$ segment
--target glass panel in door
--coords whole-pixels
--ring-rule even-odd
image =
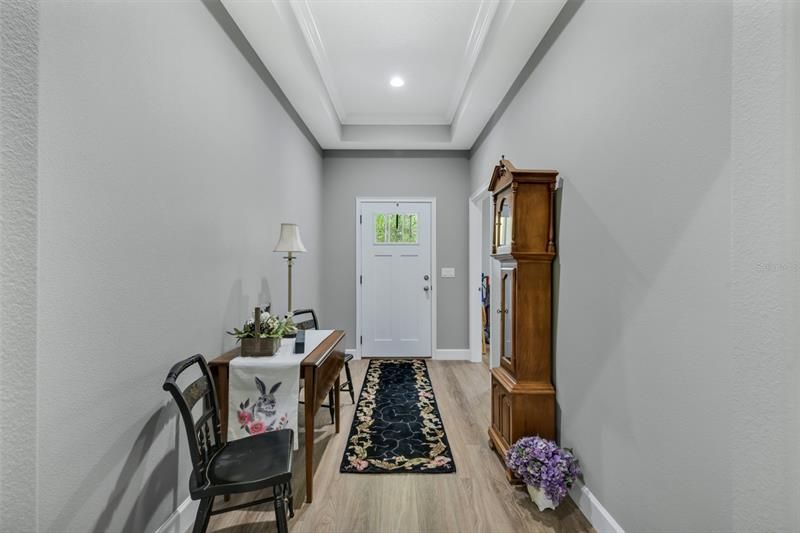
[[[501,360],[506,364],[511,365],[513,360],[513,319],[514,269],[503,269],[501,275],[501,307],[500,311],[501,349]]]
[[[509,199],[508,197],[504,197],[499,199],[499,203],[497,213],[497,246],[500,247],[509,245],[511,240],[511,212]]]

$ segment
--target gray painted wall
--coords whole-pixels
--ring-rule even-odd
[[[0,2],[0,406],[0,531],[32,531],[36,529],[36,455],[32,451],[36,443],[37,395],[36,373],[37,187],[37,101],[38,7],[35,2]]]
[[[348,156],[340,153],[325,157],[323,188],[323,225],[322,322],[325,327],[343,328],[347,331],[348,347],[355,347],[355,325],[356,308],[355,293],[355,197],[412,196],[432,196],[437,198],[437,267],[456,267],[456,278],[442,279],[436,272],[437,307],[437,340],[439,349],[465,349],[468,345],[467,285],[468,261],[467,203],[469,196],[469,165],[465,155],[385,154],[359,154]]]
[[[787,265],[793,265],[793,282],[786,283],[785,298],[789,300],[787,318],[790,322],[788,328],[791,347],[789,354],[800,354],[800,328],[794,327],[800,320],[800,245],[800,210],[796,207],[800,205],[800,4],[794,2],[790,16],[786,18],[790,31],[786,49],[790,75],[787,92],[789,107],[785,116],[789,118],[791,138],[789,144],[791,156],[788,161],[784,183],[788,183],[786,198],[784,209],[789,211],[789,228],[786,245],[780,248],[787,250]],[[800,440],[800,406],[800,372],[800,368],[796,367],[793,375],[788,376],[789,390],[794,392],[788,400],[789,405],[795,405],[795,412],[793,442]],[[792,502],[800,501],[800,460],[800,456],[794,456],[789,472],[790,479],[794,480]],[[794,506],[794,529],[800,529],[800,506]]]
[[[285,262],[273,250],[281,221],[299,221],[308,252],[296,266],[295,302],[319,307],[322,155],[291,120],[266,83],[202,2],[41,2],[39,98],[38,337],[38,378],[38,447],[24,453],[38,453],[38,518],[40,531],[153,531],[188,495],[189,462],[182,428],[176,425],[177,412],[160,386],[172,362],[198,352],[212,357],[234,345],[224,331],[241,323],[253,306],[271,297],[278,311],[285,308]]]
[[[733,460],[731,489],[734,528],[741,531],[800,531],[800,511],[796,505],[800,482],[800,406],[798,402],[800,337],[800,235],[797,215],[800,197],[800,161],[797,157],[800,89],[796,72],[800,62],[800,5],[796,2],[770,3],[735,3],[733,9],[732,83],[731,106],[731,186],[729,190],[731,221],[729,248],[730,278],[729,306],[733,396],[729,408],[738,423],[730,429],[728,437]]]
[[[786,85],[785,51],[798,51],[786,45],[788,4],[671,2],[586,2],[574,13],[471,159],[473,188],[484,182],[502,152],[518,167],[557,168],[565,181],[560,195],[559,258],[557,265],[555,376],[562,444],[574,447],[583,464],[587,486],[627,531],[798,531],[800,525],[790,503],[796,497],[798,453],[796,338],[798,277],[788,258],[797,251],[796,208],[787,208],[786,198],[797,198],[798,174],[786,165],[786,94],[797,95],[797,85]]]

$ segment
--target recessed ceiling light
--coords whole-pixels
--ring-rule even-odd
[[[390,83],[391,86],[397,88],[404,86],[405,82],[402,77],[397,76],[395,76],[391,78]]]

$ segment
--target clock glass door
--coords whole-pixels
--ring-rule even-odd
[[[514,351],[513,326],[515,272],[515,268],[503,268],[501,271],[501,307],[499,311],[500,316],[501,346],[501,364],[513,372],[513,355]]]
[[[512,225],[510,198],[508,194],[498,197],[495,215],[495,244],[497,248],[507,246],[511,243],[511,223]]]

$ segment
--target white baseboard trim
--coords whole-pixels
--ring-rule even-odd
[[[178,507],[154,533],[186,533],[192,529],[199,504],[199,500],[193,500],[187,497]]]
[[[577,480],[569,492],[571,497],[578,507],[598,533],[624,533],[623,529],[615,520],[588,488]]]
[[[483,355],[480,348],[474,350],[470,348],[468,351],[470,354],[470,360],[473,362],[480,363],[483,359]]]
[[[434,355],[433,360],[462,360],[471,361],[471,353],[469,349],[436,349]]]
[[[471,353],[470,349],[436,349],[431,359],[436,360],[463,360],[476,362],[471,357]],[[347,349],[344,351],[348,354],[352,354],[355,360],[361,359],[356,349]],[[480,363],[480,360],[476,361]]]

